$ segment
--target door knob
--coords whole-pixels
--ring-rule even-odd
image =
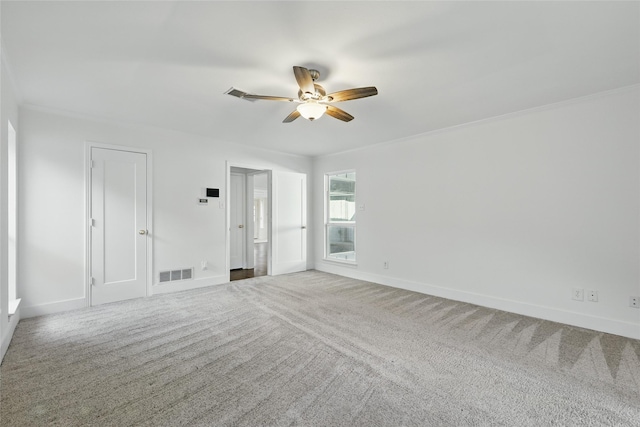
[[[305,229],[306,229],[306,226],[303,226],[300,228]]]
[[[145,230],[140,230],[137,232],[141,235],[147,234],[146,233],[147,231]]]
[[[239,225],[238,228],[244,228],[244,225]]]

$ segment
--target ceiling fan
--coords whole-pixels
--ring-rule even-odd
[[[315,120],[321,117],[324,113],[337,119],[347,122],[351,121],[354,117],[348,113],[330,104],[345,101],[377,95],[378,92],[375,86],[349,89],[336,92],[327,95],[325,89],[320,85],[314,82],[319,78],[320,74],[317,70],[309,69],[299,66],[293,66],[294,75],[299,87],[298,98],[293,98],[274,96],[256,95],[250,94],[232,87],[225,93],[239,98],[251,101],[258,100],[264,100],[294,102],[299,103],[296,109],[283,120],[283,123],[289,123],[301,116],[311,121]]]

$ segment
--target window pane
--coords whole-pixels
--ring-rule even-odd
[[[355,172],[350,172],[342,174],[329,176],[329,222],[355,221],[356,206],[355,205]]]
[[[335,259],[355,261],[355,228],[350,226],[328,225],[327,228],[327,238],[328,246],[327,257]]]

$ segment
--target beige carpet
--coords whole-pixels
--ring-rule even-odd
[[[215,287],[135,300],[21,321],[0,370],[0,424],[4,426],[82,425],[111,426],[281,426],[429,426],[501,425],[512,426],[581,425],[640,426],[640,341],[633,340],[312,271],[290,275],[249,279]]]

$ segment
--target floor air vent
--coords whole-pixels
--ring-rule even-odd
[[[161,271],[159,275],[159,282],[161,283],[180,280],[187,280],[193,278],[193,266],[192,268],[182,269],[175,270]]]

